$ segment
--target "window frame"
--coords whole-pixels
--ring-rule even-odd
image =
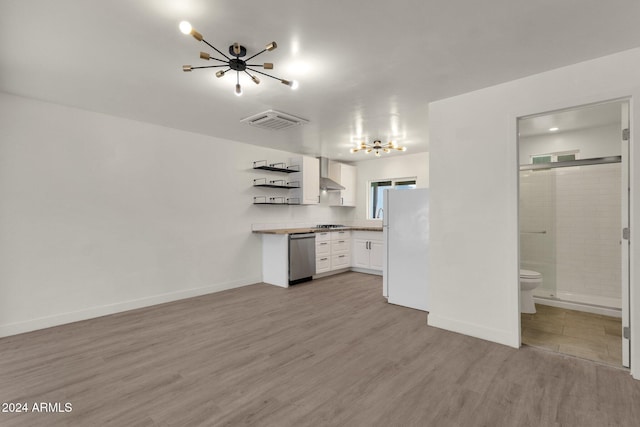
[[[373,212],[374,207],[372,197],[372,188],[373,184],[378,183],[384,183],[389,182],[391,183],[390,187],[393,188],[399,185],[412,185],[416,186],[410,189],[417,188],[417,183],[418,179],[416,176],[411,177],[375,179],[367,181],[366,195],[367,193],[366,201],[367,219],[383,219],[375,217],[375,212]],[[413,182],[413,184],[408,184],[408,182]],[[375,195],[374,199],[378,197]]]

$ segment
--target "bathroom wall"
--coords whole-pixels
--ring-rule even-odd
[[[526,137],[521,137],[519,141],[519,154],[520,164],[531,164],[530,156],[555,152],[572,151],[570,150],[580,149],[579,158],[581,159],[620,155],[620,123],[604,126],[595,127],[573,131],[551,133]]]

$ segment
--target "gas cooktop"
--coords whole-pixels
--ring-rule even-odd
[[[317,227],[315,228],[324,229],[342,228],[346,228],[345,227],[344,225],[330,224],[320,224],[315,226]]]

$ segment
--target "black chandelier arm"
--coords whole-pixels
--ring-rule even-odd
[[[227,66],[227,64],[223,64],[225,65],[217,65],[207,66],[191,67],[192,70],[195,69],[215,68],[223,67]]]
[[[228,64],[229,61],[228,60],[224,60],[209,56],[208,60],[213,60],[227,64]]]
[[[264,68],[264,64],[246,64],[247,67],[260,67]]]
[[[255,77],[253,76],[248,72],[245,70],[247,69],[243,70],[246,74],[252,78]]]
[[[228,59],[226,60],[231,60],[231,58],[230,58],[211,44],[204,39],[202,39],[203,42],[220,54],[224,57]]]
[[[254,58],[263,53],[267,51],[267,49],[263,49],[263,50],[246,59],[245,62],[249,61],[249,60]]]
[[[248,69],[252,71],[269,77],[279,81],[282,81],[282,79],[274,76],[252,68],[250,68],[247,66]]]

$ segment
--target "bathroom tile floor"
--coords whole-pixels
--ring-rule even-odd
[[[523,344],[544,348],[561,353],[567,354],[619,367],[622,365],[621,319],[612,317],[536,304],[537,314],[521,314],[521,339]]]

